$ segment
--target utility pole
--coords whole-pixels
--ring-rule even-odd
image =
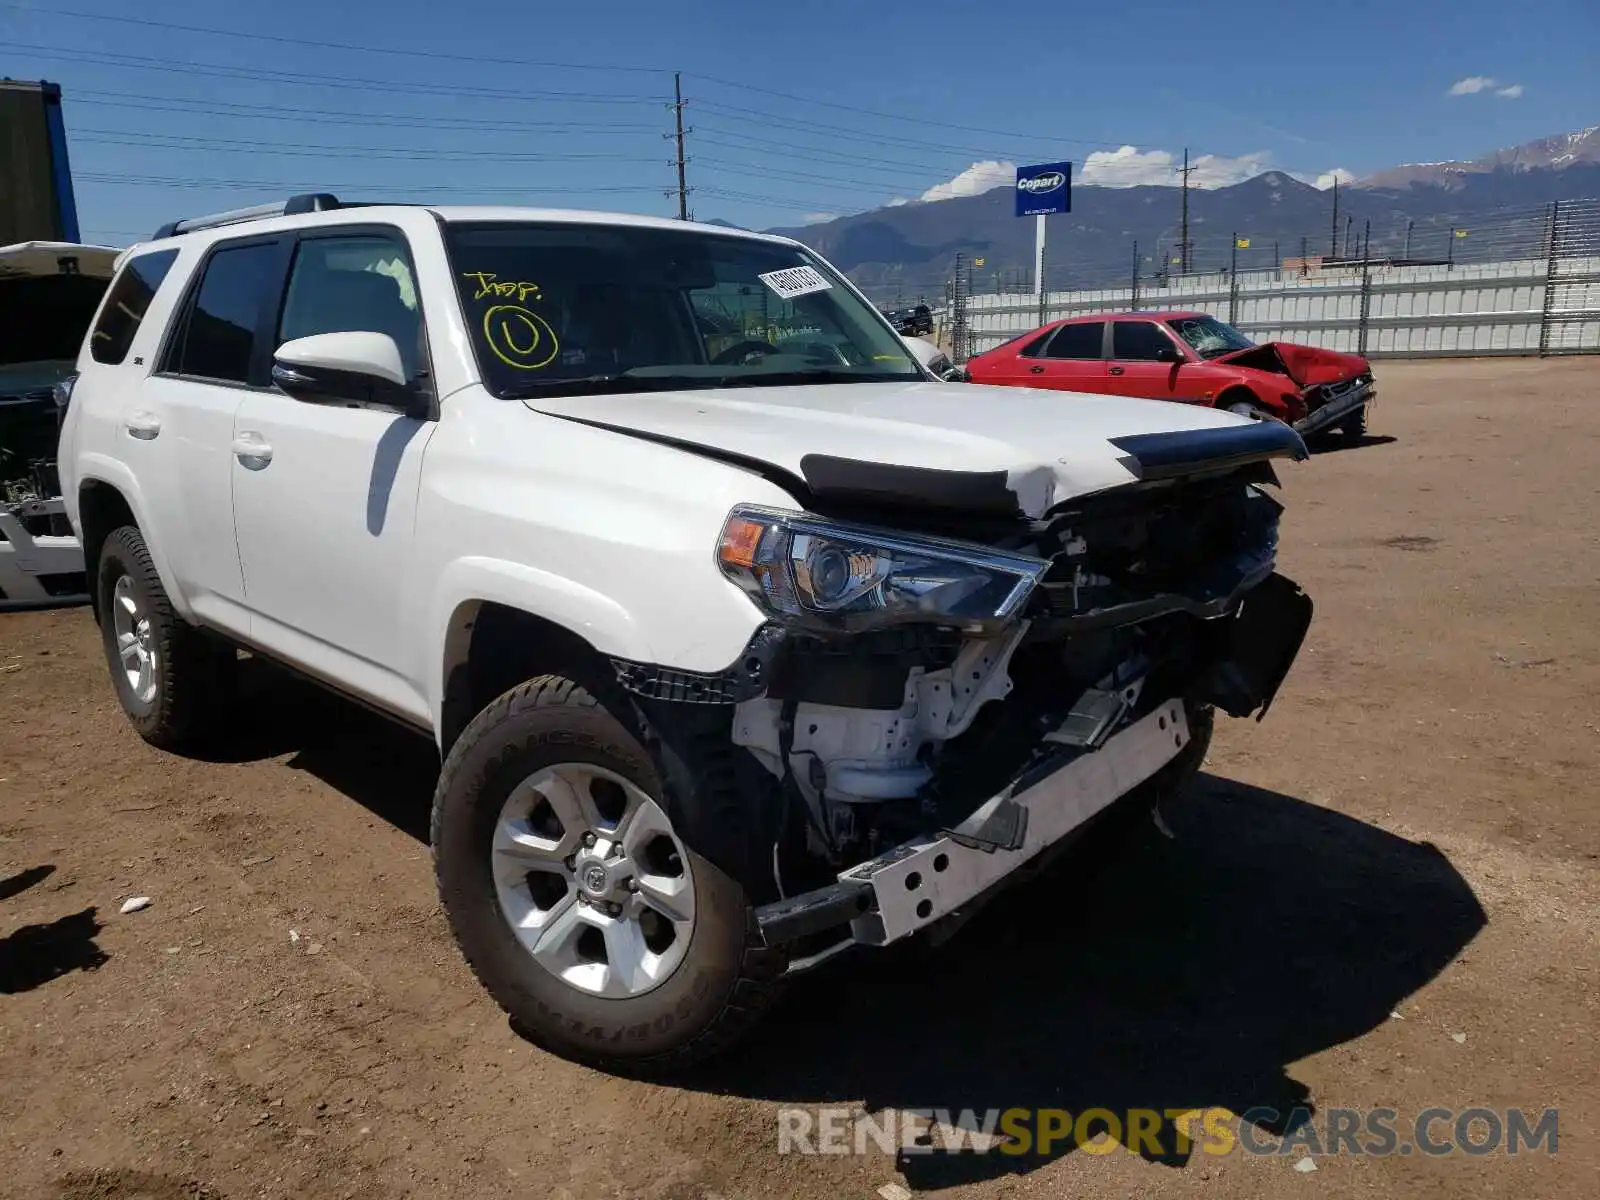
[[[1414,219],[1408,219],[1406,229],[1402,261],[1408,261],[1410,256],[1410,249],[1414,223]]]
[[[1239,237],[1236,230],[1232,235],[1232,242],[1229,272],[1229,296],[1228,319],[1229,324],[1233,324],[1236,320],[1238,292],[1237,275],[1237,260],[1239,245]]]
[[[1186,147],[1184,153],[1184,165],[1180,171],[1182,178],[1182,202],[1181,215],[1180,268],[1181,273],[1186,274],[1190,271],[1189,216],[1188,206],[1189,174],[1197,168],[1189,166],[1189,155]]]
[[[683,116],[684,103],[681,91],[681,73],[674,72],[675,101],[673,105],[676,129],[676,165],[678,180],[679,220],[688,220],[685,148]]]
[[[1337,258],[1338,252],[1338,179],[1335,175],[1332,186],[1333,202],[1333,208],[1329,258]]]

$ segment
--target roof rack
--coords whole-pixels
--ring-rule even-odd
[[[301,214],[353,206],[343,204],[332,194],[303,194],[290,197],[285,201],[266,204],[170,222],[160,227],[154,235],[157,240],[185,233],[274,216]]]

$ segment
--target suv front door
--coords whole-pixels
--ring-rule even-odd
[[[401,634],[421,462],[436,423],[387,408],[298,401],[275,387],[249,394],[236,414],[233,471],[234,521],[254,642],[315,675],[342,682],[395,714],[427,721],[427,703],[402,667],[409,649]],[[373,330],[393,337],[412,388],[421,394],[433,388],[412,254],[403,233],[393,228],[343,225],[296,236],[286,286],[266,343],[270,354],[288,340],[331,332]]]

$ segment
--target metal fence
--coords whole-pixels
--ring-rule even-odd
[[[1032,295],[1002,291],[986,295],[974,287],[970,267],[959,265],[940,332],[958,362],[1051,320],[1074,315],[1137,309],[1183,309],[1212,313],[1259,341],[1297,341],[1361,353],[1372,358],[1600,353],[1600,199],[1583,199],[1500,215],[1470,228],[1449,226],[1445,254],[1421,258],[1409,221],[1401,245],[1374,237],[1370,222],[1347,233],[1344,254],[1282,258],[1274,245],[1272,266],[1255,266],[1248,238],[1233,236],[1226,267],[1208,272],[1174,276],[1162,270],[1144,278],[1136,252],[1126,287],[1047,292],[1042,307]]]

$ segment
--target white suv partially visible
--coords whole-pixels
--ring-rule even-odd
[[[1293,430],[1193,406],[938,382],[843,275],[794,240],[637,216],[500,208],[353,206],[311,195],[273,206],[174,224],[127,252],[79,357],[58,460],[70,519],[82,542],[111,678],[126,716],[150,743],[175,751],[228,730],[227,686],[240,648],[283,663],[433,739],[441,756],[431,835],[441,899],[462,950],[490,994],[540,1043],[612,1070],[656,1070],[712,1055],[758,1016],[783,980],[844,950],[950,929],[1010,878],[1111,812],[1146,813],[1200,766],[1215,713],[1264,714],[1301,644],[1312,605],[1274,566],[1279,517],[1272,460],[1306,454]]]

